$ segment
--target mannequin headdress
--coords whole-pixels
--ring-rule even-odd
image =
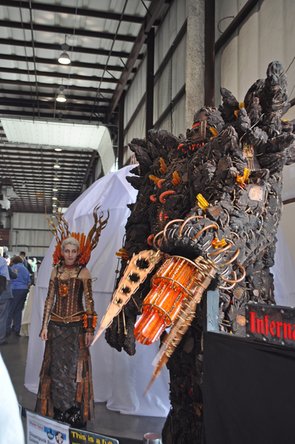
[[[56,246],[53,255],[53,265],[56,265],[62,262],[62,242],[69,237],[75,238],[79,243],[78,265],[85,266],[89,262],[92,250],[97,246],[102,230],[106,227],[109,217],[109,211],[107,211],[107,215],[104,219],[104,214],[101,212],[98,216],[99,205],[94,208],[93,213],[94,223],[86,237],[86,233],[70,232],[68,223],[62,214],[57,214],[56,216],[57,222],[49,221],[49,227],[56,240]]]

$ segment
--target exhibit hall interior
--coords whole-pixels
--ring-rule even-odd
[[[295,2],[267,0],[1,0],[0,7],[0,374],[5,386],[0,395],[0,444],[58,443],[137,444],[252,444],[293,442],[293,369],[295,365],[295,240],[293,222],[295,218],[295,77],[294,28]]]

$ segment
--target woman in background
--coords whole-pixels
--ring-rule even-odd
[[[31,282],[29,272],[25,266],[24,266],[22,258],[19,256],[15,256],[10,260],[10,265],[12,272],[16,273],[17,277],[11,280],[11,287],[13,298],[10,303],[9,313],[7,320],[7,337],[12,331],[18,336],[20,336],[21,323],[22,317],[22,311],[24,307],[27,296],[28,290]]]

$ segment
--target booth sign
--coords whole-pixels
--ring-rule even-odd
[[[295,309],[291,307],[268,305],[253,303],[249,303],[246,307],[246,329],[247,337],[251,337],[261,341],[281,345],[295,346]]]

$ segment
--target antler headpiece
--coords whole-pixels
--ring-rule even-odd
[[[70,232],[68,223],[62,214],[56,215],[57,221],[56,225],[51,219],[49,225],[50,230],[56,238],[56,246],[53,255],[53,264],[56,265],[62,261],[61,247],[62,243],[66,238],[71,237],[76,238],[80,245],[79,249],[78,264],[84,266],[90,261],[91,251],[97,246],[102,230],[106,227],[109,217],[109,210],[105,219],[103,213],[97,214],[100,206],[96,206],[93,211],[94,223],[87,236],[84,233]]]

